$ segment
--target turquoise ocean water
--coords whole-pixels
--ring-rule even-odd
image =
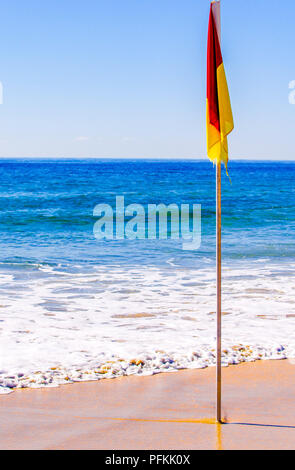
[[[21,161],[1,160],[0,164],[1,244],[1,264],[8,267],[11,262],[16,268],[36,263],[60,264],[69,269],[77,264],[86,266],[114,264],[127,265],[149,265],[164,266],[171,257],[177,265],[197,267],[214,258],[215,203],[214,171],[210,162],[176,161],[111,161],[103,160],[63,161]],[[294,203],[295,183],[295,164],[271,162],[232,162],[230,166],[231,185],[225,174],[223,184],[223,247],[225,260],[233,262],[263,258],[278,262],[295,258],[295,208]],[[181,243],[165,242],[110,242],[98,244],[93,235],[93,210],[96,204],[105,203],[115,207],[115,195],[124,195],[126,204],[137,203],[145,205],[163,203],[168,204],[197,203],[202,205],[202,248],[193,254],[180,251]]]

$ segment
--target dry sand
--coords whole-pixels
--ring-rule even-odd
[[[214,423],[215,369],[185,371],[148,377],[131,377],[97,382],[73,384],[54,389],[20,390],[10,395],[0,397],[0,449],[158,449],[186,450],[199,449],[295,449],[295,366],[289,361],[266,361],[230,367],[223,370],[223,408],[227,424],[221,426]]]

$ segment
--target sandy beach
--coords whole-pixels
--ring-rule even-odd
[[[215,368],[200,370],[188,370],[149,377],[126,377],[119,379],[69,385],[54,389],[20,390],[0,398],[0,449],[107,449],[181,450],[206,449],[221,450],[244,449],[293,449],[295,445],[295,384],[294,377],[295,365],[286,361],[263,361],[232,366],[223,370],[223,408],[226,424],[221,426],[214,423],[215,381]]]

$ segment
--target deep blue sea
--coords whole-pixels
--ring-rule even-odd
[[[215,364],[215,169],[209,161],[103,160],[0,160],[0,391],[6,392],[16,387],[51,386],[68,381],[96,379],[136,373],[146,374],[174,370],[184,367],[205,367]],[[230,181],[224,170],[222,183],[223,231],[223,327],[224,365],[255,359],[295,357],[295,162],[267,162],[233,161],[229,166]],[[202,244],[197,251],[183,251],[181,239],[151,240],[96,240],[93,229],[98,217],[93,216],[94,206],[105,203],[115,209],[116,196],[125,196],[125,205],[140,204],[145,208],[150,204],[200,204],[202,208]],[[116,364],[101,371],[104,363]]]
[[[0,263],[14,263],[22,265],[33,263],[61,264],[65,266],[86,265],[163,265],[173,258],[175,265],[200,266],[204,259],[214,259],[215,209],[215,178],[213,165],[207,161],[75,160],[71,161],[57,160],[0,160],[0,234]],[[263,162],[231,162],[229,170],[232,183],[223,174],[223,253],[225,261],[247,260],[265,258],[276,261],[295,258],[295,163]],[[97,204],[106,203],[115,208],[115,198],[119,195],[125,195],[125,205],[136,203],[145,205],[152,204],[202,204],[202,247],[196,252],[183,252],[181,241],[116,241],[98,242],[93,235],[93,227],[96,219],[93,215],[93,209]]]

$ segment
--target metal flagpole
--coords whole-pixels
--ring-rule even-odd
[[[216,264],[217,306],[217,333],[216,356],[216,363],[217,407],[217,422],[222,424],[222,370],[221,366],[222,344],[221,336],[222,334],[222,317],[221,296],[222,280],[221,265],[222,261],[221,246],[221,163],[217,163],[216,166]],[[214,3],[214,8],[213,12],[216,24],[220,43],[221,43],[221,26],[220,5],[220,1]]]
[[[216,166],[216,262],[217,298],[217,343],[216,347],[217,389],[217,422],[222,424],[222,419],[221,408],[222,402],[221,398],[222,392],[222,386],[221,349],[221,330],[222,322],[221,299],[221,165],[219,162]]]

